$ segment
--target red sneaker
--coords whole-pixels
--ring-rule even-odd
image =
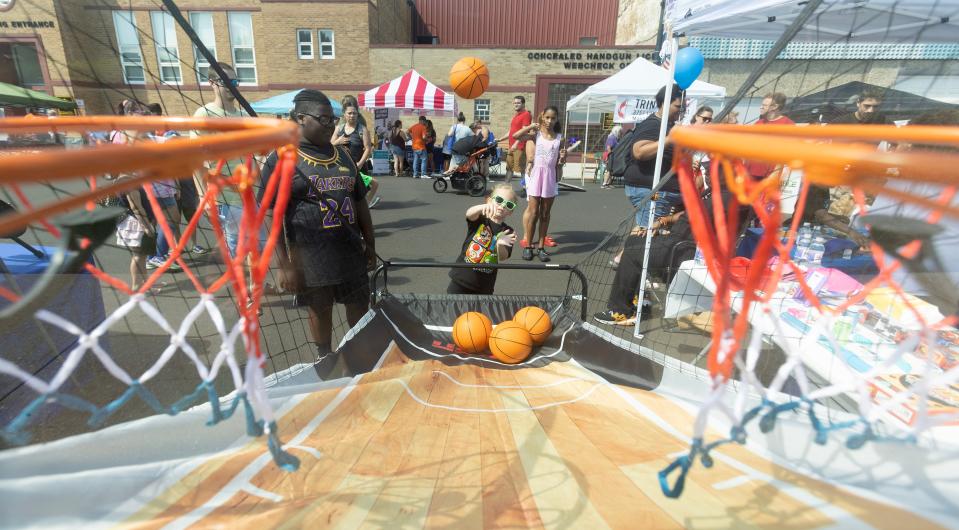
[[[545,236],[545,246],[550,247],[555,247],[558,245],[557,244],[553,238],[549,236]]]

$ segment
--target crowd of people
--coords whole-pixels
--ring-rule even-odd
[[[374,265],[375,243],[369,210],[379,201],[378,182],[366,173],[376,140],[361,114],[355,98],[348,96],[342,100],[343,118],[335,116],[329,98],[317,90],[303,90],[296,96],[290,117],[302,130],[292,198],[286,213],[284,237],[277,256],[282,288],[297,294],[297,303],[308,308],[318,356],[330,353],[331,307],[336,303],[346,304],[349,323],[355,324],[366,309],[369,292],[366,267]],[[395,174],[400,175],[405,171],[406,145],[412,145],[412,177],[434,178],[435,173],[468,170],[489,174],[483,157],[472,156],[505,145],[506,181],[493,186],[484,201],[465,210],[466,234],[456,261],[476,265],[500,263],[510,258],[518,240],[522,259],[549,262],[551,214],[568,148],[557,108],[549,105],[534,119],[522,96],[515,97],[508,135],[498,142],[487,124],[478,121],[468,126],[462,112],[441,141],[432,122],[423,115],[408,129],[397,119],[384,141],[393,152]],[[653,192],[658,150],[664,150],[658,171],[664,176],[673,163],[672,131],[683,111],[683,92],[674,85],[668,102],[664,86],[656,95],[657,111],[628,131],[618,125],[608,133],[602,157],[608,166],[616,152],[626,153],[626,164],[622,176],[626,196],[635,209],[634,226],[610,265],[618,270],[607,310],[596,315],[596,320],[610,324],[631,324],[637,311],[635,295],[645,256],[647,230],[653,238],[649,269],[673,270],[677,262],[689,258],[694,245],[676,253],[676,243],[692,240],[677,180],[669,178]],[[205,190],[205,180],[197,175],[154,182],[153,192],[169,230],[157,230],[157,217],[141,191],[128,193],[123,199],[130,213],[119,226],[118,241],[132,249],[131,276],[134,289],[141,285],[147,269],[169,262],[169,235],[178,240],[181,219],[192,217]],[[809,193],[808,220],[835,230],[863,248],[869,239],[851,223],[848,212],[833,212],[829,204],[836,191],[812,186]],[[223,81],[211,70],[209,84],[215,99],[195,111],[197,117],[243,117],[228,84],[235,83],[231,66],[219,64],[230,80]],[[492,294],[497,269],[477,267],[450,271],[449,294]],[[241,204],[235,191],[223,190],[216,207],[230,254],[235,252]],[[836,123],[883,123],[880,94],[865,92],[858,99],[857,110],[839,118]],[[787,98],[780,92],[764,96],[756,126],[794,124],[783,112]],[[113,131],[110,142],[164,141],[176,133]],[[711,126],[715,116],[712,108],[700,105],[691,118],[691,127]],[[162,114],[162,110],[126,100],[117,111],[122,114]],[[527,205],[522,215],[522,240],[506,222],[524,197]],[[745,168],[753,178],[765,178],[774,168],[767,164],[748,161]],[[262,163],[263,179],[270,176],[276,163],[275,153]],[[707,166],[704,153],[697,153],[692,162],[702,173]],[[209,251],[192,240],[186,249],[198,256]],[[226,161],[222,170],[227,176],[243,161]],[[667,121],[665,146],[658,145],[663,119]],[[613,173],[603,178],[602,188],[612,187]],[[523,185],[515,190],[512,181],[518,176]],[[723,123],[739,121],[732,112]],[[703,186],[702,193],[723,193]],[[443,156],[434,156],[439,141]]]
[[[665,103],[665,86],[656,96],[658,111],[636,126],[629,136],[631,144],[624,180],[626,195],[635,207],[635,223],[622,248],[609,264],[617,269],[606,310],[593,315],[597,322],[615,325],[633,325],[639,310],[637,297],[644,260],[648,273],[668,283],[681,262],[691,259],[695,250],[694,238],[685,214],[676,179],[667,180],[653,193],[653,180],[661,121],[667,116],[667,133],[660,172],[664,176],[673,165],[673,152],[670,134],[680,115],[681,93],[678,86],[673,85],[671,102]],[[809,184],[801,222],[826,227],[850,243],[839,248],[857,253],[867,253],[870,240],[864,226],[857,222],[851,189],[845,186],[829,187]],[[856,109],[833,120],[833,124],[889,124],[887,119],[880,111],[884,95],[867,89],[856,98]],[[776,92],[765,95],[760,106],[760,115],[753,126],[796,125],[785,113],[786,95]],[[714,193],[723,194],[721,204],[729,204],[729,199],[723,189],[710,190],[704,178],[708,171],[707,153],[696,153],[692,158],[693,169],[701,176],[698,184],[704,198]],[[916,117],[911,123],[959,124],[959,112],[940,111]],[[746,161],[745,168],[752,179],[764,179],[779,167],[762,162]],[[713,121],[714,109],[701,105],[692,117],[690,126],[709,126]],[[605,156],[609,157],[624,136],[621,129],[614,129],[607,140]],[[751,220],[751,210],[743,206],[738,217],[742,221],[738,229],[740,234]],[[942,189],[926,190],[924,197],[934,198]],[[882,210],[878,201],[870,206],[871,213]],[[651,237],[648,260],[646,238],[647,230]],[[727,118],[723,123],[737,123],[739,117]],[[611,177],[607,177],[603,186],[609,186]],[[900,145],[896,149],[909,149],[908,145]],[[652,217],[650,212],[653,201],[655,205]],[[713,201],[704,201],[708,209]],[[793,221],[787,217],[784,227]]]

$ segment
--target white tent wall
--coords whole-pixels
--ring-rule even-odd
[[[956,42],[959,31],[959,0],[825,0],[821,4],[792,40],[801,41],[827,41],[837,38],[865,42]],[[677,34],[776,40],[805,8],[806,2],[791,0],[669,0],[665,6],[665,18]]]
[[[668,71],[643,58],[638,58],[625,68],[616,74],[593,85],[583,92],[569,100],[566,107],[567,112],[584,111],[589,106],[592,112],[611,112],[619,97],[651,97],[671,79]],[[702,102],[721,100],[725,97],[726,91],[724,87],[696,80],[686,91],[687,97],[697,99]]]

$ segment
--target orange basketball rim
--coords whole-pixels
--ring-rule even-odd
[[[676,147],[673,163],[693,233],[715,285],[712,343],[707,367],[715,383],[722,384],[731,377],[735,359],[748,330],[750,308],[754,302],[768,302],[783,274],[801,270],[789,258],[803,211],[810,182],[826,187],[849,186],[861,211],[868,213],[867,198],[880,195],[930,211],[928,222],[935,223],[943,215],[959,217],[959,207],[954,202],[957,180],[951,168],[959,167],[959,128],[931,126],[859,126],[855,125],[743,127],[731,124],[702,127],[677,127],[670,135]],[[745,275],[727,274],[736,255],[740,205],[751,207],[764,230]],[[779,230],[783,221],[780,189],[786,169],[802,171],[803,183],[785,242]],[[901,264],[894,259],[892,265],[880,266],[880,274],[859,293],[835,309],[823,308],[799,273],[800,288],[819,310],[839,312],[863,300],[872,288],[892,283],[891,272]],[[721,194],[711,193],[712,214],[708,213],[692,167],[692,156],[698,152],[708,153],[709,167],[704,176],[711,190],[723,189],[729,193],[729,204],[723,204]],[[763,179],[751,177],[744,161],[757,161],[777,166]],[[909,187],[917,184],[937,185],[943,192],[933,197],[910,193]],[[874,241],[869,248],[877,264],[888,262],[886,253]],[[734,293],[743,292],[735,317],[730,311]],[[893,146],[885,150],[876,149],[882,141]],[[904,252],[917,251],[914,244]]]

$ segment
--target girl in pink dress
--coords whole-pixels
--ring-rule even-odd
[[[542,263],[550,261],[550,257],[545,249],[553,201],[558,194],[558,167],[565,162],[566,150],[561,132],[562,128],[558,118],[558,108],[548,105],[540,115],[537,123],[518,131],[513,137],[529,134],[535,131],[535,142],[527,142],[527,206],[523,218],[525,238],[529,245],[523,250],[523,259],[530,262],[536,254]],[[539,227],[539,238],[535,236]]]

